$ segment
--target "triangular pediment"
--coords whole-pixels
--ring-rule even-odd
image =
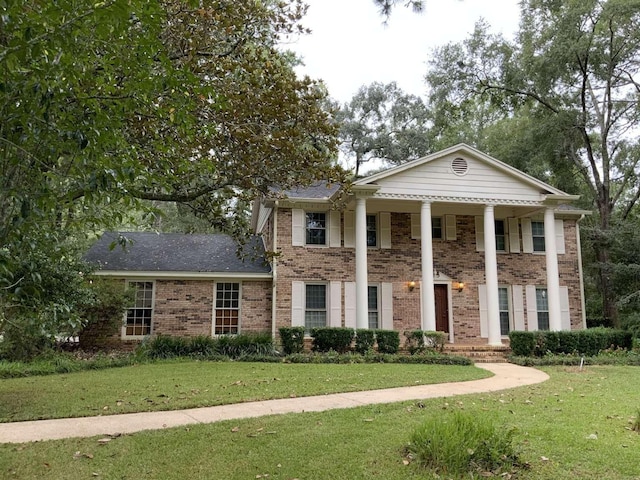
[[[426,198],[481,202],[487,201],[517,203],[536,203],[544,201],[548,197],[565,197],[568,201],[576,198],[522,172],[515,168],[464,144],[456,146],[356,181],[355,185],[361,188],[376,185],[375,198]]]

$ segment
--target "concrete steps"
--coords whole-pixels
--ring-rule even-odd
[[[463,356],[468,358],[477,363],[507,363],[507,356],[510,352],[509,346],[470,345],[452,344],[445,345],[443,353],[452,355]]]

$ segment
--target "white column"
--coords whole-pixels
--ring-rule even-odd
[[[495,236],[495,228],[494,205],[486,205],[484,211],[484,235],[485,257],[485,276],[486,280],[488,341],[488,345],[502,345],[500,328],[499,307],[498,278]]]
[[[549,307],[549,328],[552,332],[561,330],[561,315],[559,277],[555,227],[555,218],[553,208],[546,208],[544,216],[545,248],[547,279],[547,295]]]
[[[421,285],[422,293],[422,330],[435,331],[436,327],[435,305],[434,282],[433,253],[432,231],[431,210],[431,204],[427,201],[423,201],[421,208],[421,257],[422,279]]]
[[[367,259],[366,211],[366,202],[365,198],[356,198],[355,226],[356,266],[356,327],[364,329],[368,328],[368,282]]]

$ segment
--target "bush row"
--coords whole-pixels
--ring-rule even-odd
[[[513,331],[509,334],[511,350],[514,356],[533,357],[541,357],[548,354],[576,354],[590,356],[594,356],[605,350],[614,349],[631,350],[633,342],[633,335],[628,331],[599,327],[590,329],[575,331],[537,331],[533,332]]]
[[[282,360],[286,363],[318,364],[325,363],[340,364],[363,363],[381,363],[414,364],[449,365],[472,365],[473,363],[469,358],[457,356],[434,353],[419,355],[411,355],[385,354],[372,352],[361,354],[351,352],[345,353],[338,353],[334,351],[320,353],[313,353],[309,354],[299,353],[288,355]]]
[[[179,357],[185,357],[214,359],[235,359],[249,355],[254,356],[275,355],[275,348],[271,335],[263,333],[245,334],[229,336],[211,337],[203,335],[188,338],[184,337],[159,335],[151,338],[140,345],[137,354],[155,359],[163,359]]]

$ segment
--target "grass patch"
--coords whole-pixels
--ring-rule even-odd
[[[484,370],[466,366],[448,366],[389,364],[304,364],[225,362],[203,362],[181,359],[96,371],[88,371],[40,377],[13,378],[0,381],[0,422],[28,420],[181,409],[272,399],[425,384],[471,380],[491,376]]]
[[[61,478],[72,479],[101,478],[105,479],[136,478],[171,480],[188,478],[261,479],[312,479],[317,480],[474,478],[467,474],[440,477],[414,461],[405,463],[404,453],[413,431],[434,415],[462,411],[514,430],[513,443],[519,448],[521,460],[530,466],[513,478],[531,480],[601,480],[631,480],[640,477],[640,435],[631,430],[632,417],[637,413],[637,386],[640,382],[640,368],[608,366],[587,368],[582,371],[572,367],[544,367],[552,378],[542,384],[493,393],[329,411],[267,417],[178,428],[121,436],[101,446],[95,438],[39,442],[20,445],[0,445],[0,473],[7,478]]]

